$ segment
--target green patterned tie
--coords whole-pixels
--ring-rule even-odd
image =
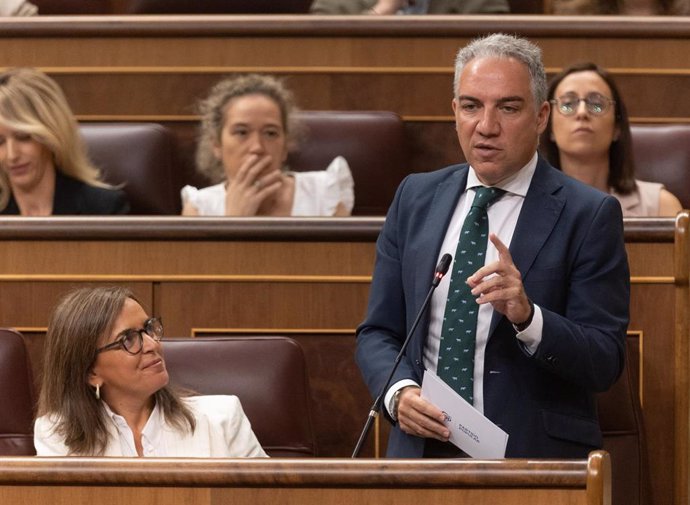
[[[478,187],[470,210],[463,224],[455,255],[441,333],[437,371],[438,375],[469,403],[473,404],[473,382],[475,343],[479,305],[466,282],[467,278],[484,265],[489,231],[487,209],[488,205],[503,194],[504,190],[488,187]]]

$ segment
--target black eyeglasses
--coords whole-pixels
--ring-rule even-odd
[[[593,92],[582,98],[574,94],[568,94],[550,101],[563,116],[571,116],[575,114],[579,106],[580,102],[585,102],[586,110],[593,115],[598,116],[603,115],[609,110],[611,106],[615,104],[615,101],[599,93]]]
[[[127,329],[120,333],[113,342],[98,349],[96,354],[110,350],[121,348],[131,355],[135,355],[141,352],[143,347],[143,334],[145,333],[157,342],[161,340],[163,336],[163,326],[160,319],[153,317],[145,321],[143,329]]]

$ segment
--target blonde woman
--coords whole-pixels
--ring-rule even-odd
[[[89,160],[73,114],[60,87],[52,79],[42,72],[32,68],[15,68],[0,74],[0,214],[36,216],[90,214],[125,214],[130,210],[124,192],[108,185],[102,181],[99,171]]]

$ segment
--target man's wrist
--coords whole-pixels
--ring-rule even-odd
[[[398,416],[398,410],[400,397],[402,392],[404,388],[400,388],[394,393],[392,403],[392,417],[397,420]]]
[[[532,321],[534,316],[535,310],[533,302],[528,298],[529,308],[530,306],[530,312],[528,318],[524,322],[518,323],[513,323],[513,326],[516,331],[520,332],[524,331],[528,328]]]

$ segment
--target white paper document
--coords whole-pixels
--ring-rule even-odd
[[[504,458],[508,437],[506,433],[478,411],[433,372],[425,371],[423,379],[421,395],[425,399],[437,406],[446,414],[446,424],[450,431],[450,442],[457,446],[470,456],[474,458],[487,459],[497,459]]]

